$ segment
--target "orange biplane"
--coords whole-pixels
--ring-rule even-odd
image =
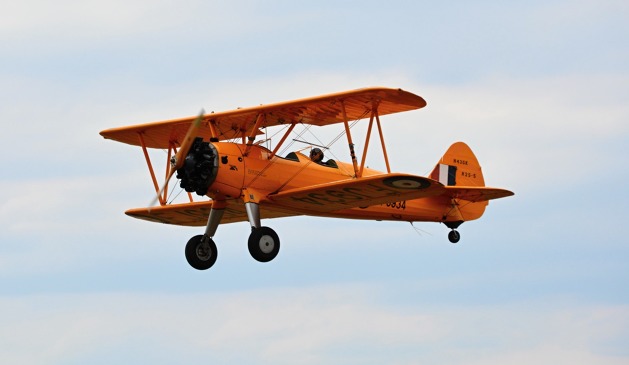
[[[398,89],[368,88],[303,99],[209,114],[202,113],[195,117],[109,129],[99,133],[105,138],[141,147],[145,158],[160,205],[125,211],[128,216],[161,223],[190,226],[205,226],[204,234],[192,237],[186,245],[185,256],[192,267],[201,270],[210,268],[217,259],[217,247],[213,240],[219,224],[246,221],[252,225],[247,247],[253,258],[261,262],[271,261],[278,253],[281,243],[275,231],[261,224],[261,219],[306,215],[341,218],[413,222],[418,221],[442,222],[451,230],[448,237],[454,244],[461,238],[457,229],[463,222],[480,218],[490,200],[514,195],[511,191],[486,187],[479,163],[469,147],[460,141],[451,146],[428,177],[391,172],[380,122],[380,116],[422,108],[427,104],[420,96]],[[307,148],[281,156],[278,152],[297,127],[324,126],[342,123],[351,159],[349,163],[325,159],[320,146],[310,144]],[[375,171],[364,166],[374,124],[378,130],[387,172]],[[160,189],[147,149],[167,149],[167,168],[165,181]],[[369,120],[361,160],[357,159],[349,122]],[[188,196],[185,203],[169,203],[168,184],[174,173]],[[274,127],[283,135],[273,147],[268,140],[255,143],[256,138]],[[194,201],[192,193],[199,195],[203,199]],[[309,155],[301,153],[310,148]]]

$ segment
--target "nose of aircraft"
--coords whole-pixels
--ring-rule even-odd
[[[214,145],[208,142],[204,142],[202,138],[197,137],[185,158],[183,166],[177,170],[177,178],[181,180],[180,186],[188,192],[194,192],[201,196],[206,195],[209,187],[214,181],[216,177],[218,168],[218,153]]]

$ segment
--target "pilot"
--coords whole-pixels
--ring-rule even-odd
[[[310,152],[310,159],[314,162],[320,164],[324,163],[323,162],[324,155],[322,150],[318,148],[313,148]]]

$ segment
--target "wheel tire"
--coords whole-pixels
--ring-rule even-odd
[[[252,231],[249,237],[248,244],[248,248],[251,255],[254,259],[260,262],[268,262],[274,259],[278,254],[280,247],[280,241],[278,236],[275,231],[268,227],[260,227]]]
[[[455,243],[459,242],[460,238],[461,237],[459,232],[455,230],[449,231],[448,238],[451,243]]]
[[[217,258],[217,249],[216,245],[212,239],[208,238],[209,251],[205,252],[202,247],[202,241],[203,235],[198,235],[191,238],[186,245],[185,252],[186,259],[192,267],[198,270],[206,270],[213,266]]]

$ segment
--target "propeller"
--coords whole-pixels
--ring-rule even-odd
[[[180,145],[180,149],[178,151],[170,160],[170,167],[168,176],[157,194],[148,206],[151,207],[155,205],[162,195],[174,173],[183,166],[186,157],[197,135],[199,129],[202,123],[205,112],[204,112],[203,108],[200,113],[190,126],[185,136]]]

